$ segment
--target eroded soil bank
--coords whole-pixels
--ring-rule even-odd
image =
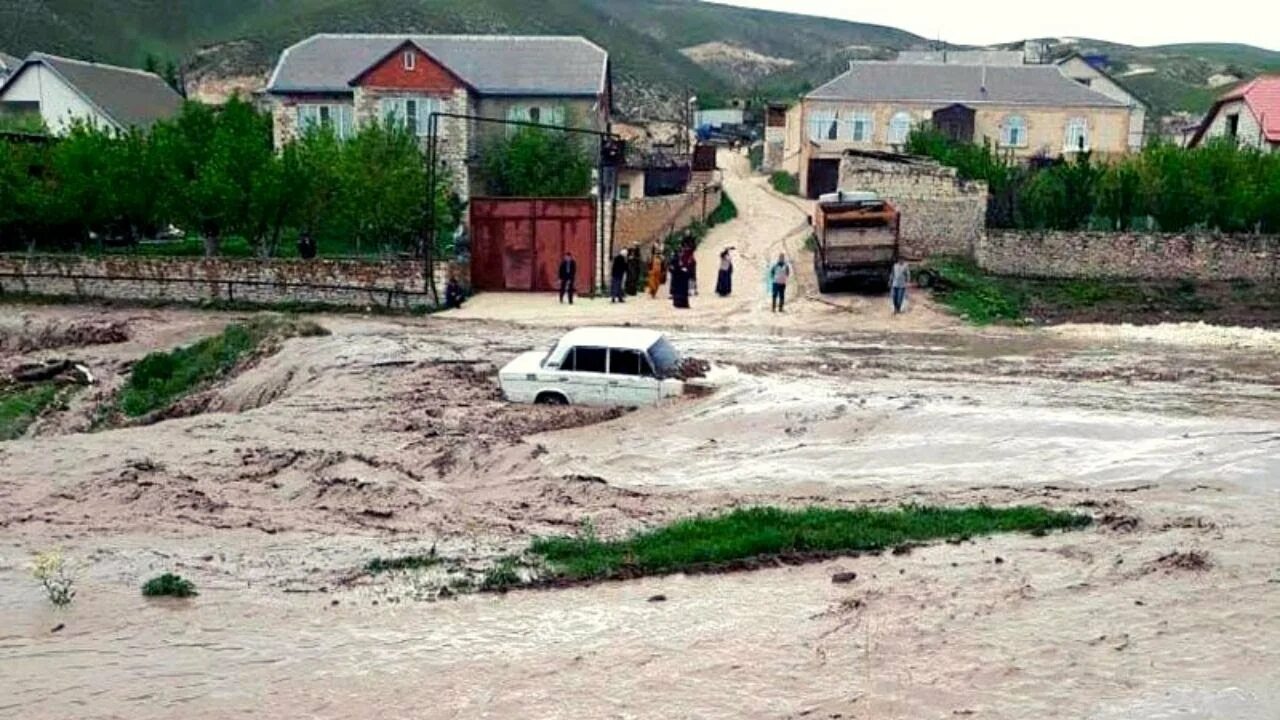
[[[1280,710],[1280,492],[1280,337],[1265,331],[1184,327],[1067,327],[1039,331],[935,329],[813,335],[798,327],[730,332],[691,328],[674,335],[687,351],[733,369],[713,396],[625,413],[509,407],[496,395],[491,369],[522,350],[548,345],[560,331],[480,321],[386,319],[316,317],[331,336],[288,339],[280,351],[218,388],[207,412],[146,426],[84,434],[76,420],[91,411],[77,404],[0,447],[0,713],[20,717],[604,717],[1101,717],[1273,718]],[[436,550],[464,567],[478,567],[540,535],[574,533],[587,521],[606,536],[696,513],[749,504],[879,506],[905,504],[1040,504],[1094,514],[1096,527],[1075,533],[999,537],[803,566],[437,600],[434,571],[364,575],[369,559]],[[4,363],[57,353],[88,364],[106,392],[143,354],[217,332],[234,316],[191,312],[4,308],[27,316],[25,327],[90,319],[124,325],[125,341],[4,350]],[[66,611],[50,609],[26,567],[35,552],[58,546],[79,565],[78,598]],[[138,587],[165,570],[193,579],[202,595],[189,601],[145,601]],[[832,583],[839,572],[856,572],[853,583]]]

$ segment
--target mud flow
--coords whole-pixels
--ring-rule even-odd
[[[35,323],[120,323],[126,340],[3,348],[5,368],[65,356],[88,368],[97,382],[0,450],[0,716],[43,718],[407,717],[634,718],[1273,718],[1280,714],[1280,393],[1280,335],[1194,326],[1074,326],[1036,331],[934,327],[805,330],[779,318],[777,327],[758,327],[749,308],[665,329],[688,356],[708,359],[712,393],[629,412],[508,405],[498,393],[494,369],[525,350],[548,347],[564,329],[461,318],[379,320],[354,316],[316,316],[330,336],[297,338],[209,388],[202,413],[89,433],[94,398],[109,396],[141,356],[213,334],[240,315],[54,307],[26,311]],[[757,566],[749,572],[655,578],[502,595],[440,592],[457,578],[474,579],[539,536],[593,532],[606,539],[692,515],[748,505],[888,507],[904,504],[1033,504],[1091,514],[1088,530],[1040,535],[1006,535],[795,566]],[[65,610],[52,607],[29,570],[36,554],[58,547],[71,565],[78,595]],[[201,594],[188,600],[147,600],[138,588],[164,571],[188,577]],[[370,560],[439,557],[420,569],[369,572]]]

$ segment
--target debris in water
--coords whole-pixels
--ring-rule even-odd
[[[663,602],[667,601],[667,596],[663,594],[657,594],[648,598],[648,602],[652,603],[656,603]]]
[[[831,578],[832,583],[837,584],[845,584],[853,582],[857,577],[857,572],[839,572],[832,575]]]

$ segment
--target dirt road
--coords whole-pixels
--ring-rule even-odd
[[[0,718],[154,717],[699,718],[1187,717],[1259,720],[1280,714],[1280,496],[1274,479],[1280,475],[1280,334],[1192,327],[843,333],[779,332],[743,301],[732,332],[697,328],[674,333],[682,348],[736,370],[716,395],[617,416],[511,408],[496,398],[489,365],[552,341],[559,329],[472,320],[318,317],[330,337],[291,339],[280,352],[217,390],[221,411],[134,428],[83,434],[74,423],[49,423],[32,437],[0,444]],[[586,520],[607,536],[699,512],[745,504],[893,505],[903,503],[1040,503],[1092,513],[1099,523],[1087,531],[1041,537],[1001,537],[889,555],[722,576],[672,577],[567,590],[431,601],[430,573],[366,577],[359,570],[370,559],[428,550],[472,564],[521,547],[534,535],[573,533]],[[208,334],[232,316],[191,312],[3,308],[28,317],[24,332],[85,320],[123,322],[128,342],[25,353],[72,353],[109,384],[140,354]],[[78,598],[65,612],[51,609],[26,569],[35,552],[58,546],[79,565]],[[146,602],[137,591],[143,580],[167,570],[192,578],[202,594],[189,602]],[[851,586],[830,582],[837,570],[859,574]]]
[[[573,306],[559,304],[554,296],[523,293],[485,293],[469,301],[463,309],[446,314],[458,319],[480,319],[548,325],[593,324],[651,324],[670,328],[751,329],[794,329],[816,332],[874,331],[882,330],[911,331],[956,327],[955,318],[937,310],[923,293],[913,294],[909,313],[894,317],[888,298],[853,294],[817,295],[812,253],[803,247],[809,232],[807,202],[781,196],[769,189],[765,178],[751,174],[746,156],[722,151],[719,157],[726,191],[739,208],[739,218],[712,229],[697,251],[700,295],[691,298],[691,309],[674,309],[664,286],[655,300],[642,294],[621,305],[611,304],[607,298],[580,298]],[[765,280],[767,267],[781,253],[787,254],[796,270],[785,315],[772,313]],[[735,247],[734,293],[724,299],[713,294],[721,250]]]

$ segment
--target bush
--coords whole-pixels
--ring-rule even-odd
[[[738,215],[738,211],[735,204],[727,192],[722,189],[720,203],[708,216],[706,221],[707,227],[713,227],[735,219]]]
[[[0,441],[14,439],[22,436],[30,425],[49,407],[54,404],[59,395],[58,385],[50,382],[27,385],[16,385],[0,390]]]
[[[782,194],[794,196],[799,196],[799,180],[798,176],[781,171],[776,171],[770,175],[770,183],[774,190]]]
[[[765,147],[761,144],[755,144],[750,147],[748,151],[748,157],[750,168],[753,172],[760,170],[763,163],[764,153]]]
[[[500,197],[578,197],[590,194],[593,165],[580,138],[566,132],[536,127],[521,127],[511,135],[490,140],[485,149],[480,172],[489,194]]]
[[[172,573],[166,573],[148,580],[142,587],[142,594],[147,597],[169,597],[186,598],[198,595],[195,586],[192,582]]]
[[[32,568],[32,574],[41,584],[50,602],[57,607],[64,607],[70,604],[76,595],[74,587],[74,577],[65,560],[64,556],[58,551],[51,551],[37,556]]]

